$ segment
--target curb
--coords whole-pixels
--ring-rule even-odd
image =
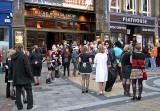
[[[2,107],[0,110],[1,111],[11,111],[11,110],[14,106],[15,105],[15,101],[13,100],[8,100]]]

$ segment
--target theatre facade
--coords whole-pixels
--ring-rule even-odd
[[[96,33],[95,29],[96,29],[94,5],[94,0],[81,0],[81,2],[80,2],[76,0],[69,1],[71,0],[55,0],[51,2],[48,0],[42,1],[44,0],[40,1],[35,0],[35,2],[32,0],[26,0],[25,3],[25,8],[24,12],[25,20],[25,24],[26,28],[25,28],[27,35],[27,48],[31,47],[36,44],[39,45],[44,41],[47,45],[48,48],[51,48],[52,44],[58,43],[62,43],[63,39],[68,41],[68,43],[75,41],[79,41],[77,42],[82,43],[84,40],[91,41],[95,40],[95,33]]]

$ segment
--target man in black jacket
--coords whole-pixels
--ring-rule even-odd
[[[23,52],[23,45],[21,44],[16,44],[15,48],[16,52],[16,53],[11,56],[12,73],[13,77],[12,78],[13,82],[14,83],[12,84],[16,86],[16,101],[18,110],[24,109],[23,108],[23,106],[21,100],[21,92],[23,87],[24,87],[27,93],[27,100],[28,106],[27,104],[27,109],[32,109],[33,107],[33,101],[32,88],[31,83],[34,81],[33,76],[31,72],[31,70],[28,58],[27,57]]]
[[[117,64],[116,60],[115,53],[112,47],[113,47],[112,44],[113,43],[109,40],[105,41],[105,43],[106,48],[108,55],[107,53],[108,57],[108,62],[107,60],[108,68],[109,68],[108,71],[108,82],[107,80],[105,91],[110,92],[111,91],[114,84],[116,80],[117,76]]]

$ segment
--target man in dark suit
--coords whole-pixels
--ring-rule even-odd
[[[22,44],[16,44],[15,47],[16,53],[11,56],[11,63],[12,69],[11,67],[13,78],[12,77],[13,81],[13,85],[17,86],[16,87],[16,101],[18,110],[24,109],[23,108],[23,106],[21,100],[21,92],[23,87],[24,87],[27,93],[27,109],[32,109],[33,107],[33,101],[32,88],[31,83],[34,81],[33,76],[31,72],[31,69],[28,58],[27,57],[23,52],[24,49]]]

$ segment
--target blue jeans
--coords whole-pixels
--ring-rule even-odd
[[[148,69],[149,62],[150,58],[148,56],[145,60],[145,69]]]
[[[151,71],[156,71],[156,61],[155,63],[156,58],[150,58],[151,66]]]
[[[75,62],[73,62],[74,67],[74,71],[77,71],[78,69],[77,63]]]

